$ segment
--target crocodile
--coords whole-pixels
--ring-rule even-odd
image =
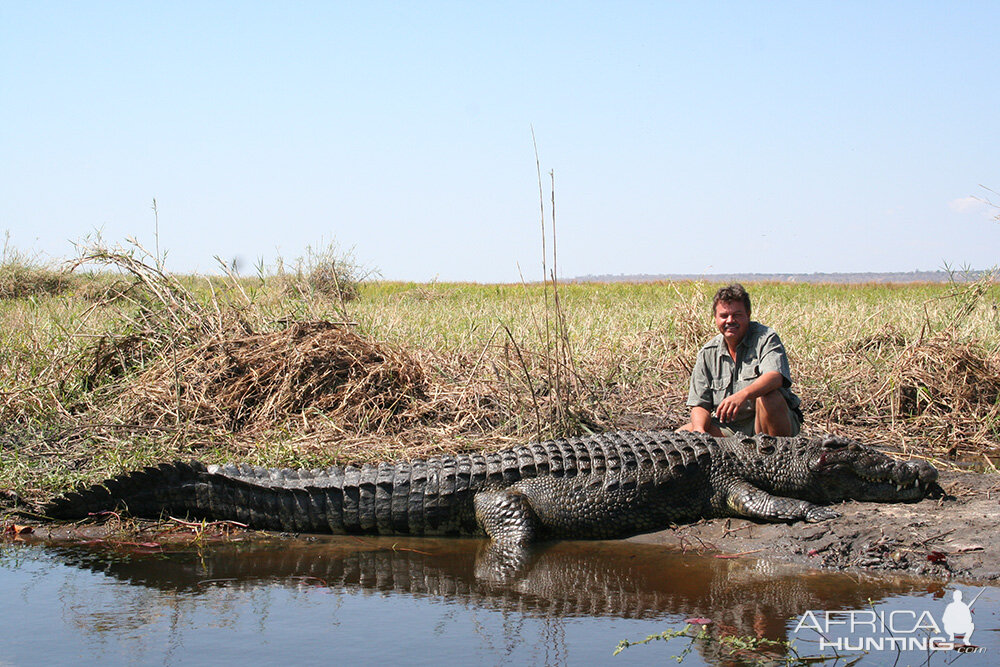
[[[102,512],[125,510],[133,516],[147,518],[178,515],[210,520],[233,520],[259,529],[301,533],[445,535],[486,535],[497,545],[516,547],[535,541],[559,539],[615,539],[707,518],[734,516],[765,522],[824,521],[840,515],[828,505],[842,501],[913,502],[940,492],[935,468],[923,461],[899,461],[853,440],[835,436],[782,438],[766,436],[714,438],[706,434],[665,431],[614,432],[528,444],[497,452],[465,454],[404,462],[340,466],[317,470],[269,469],[244,465],[205,465],[199,462],[165,463],[126,473],[53,499],[42,508],[43,514],[56,520],[71,520]]]

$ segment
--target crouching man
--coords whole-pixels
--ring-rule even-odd
[[[703,432],[718,437],[761,434],[780,436],[798,435],[802,420],[799,398],[790,391],[791,379],[787,355],[778,334],[772,329],[750,319],[751,309],[750,297],[742,285],[734,284],[719,290],[713,300],[713,313],[716,326],[720,333],[699,351],[692,375],[687,405],[691,407],[690,422],[677,430]]]

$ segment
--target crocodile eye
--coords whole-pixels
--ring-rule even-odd
[[[847,448],[850,442],[848,439],[840,436],[828,436],[822,440],[821,445],[824,449],[831,450],[837,450]]]

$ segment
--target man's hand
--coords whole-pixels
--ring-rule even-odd
[[[742,406],[749,400],[747,390],[745,389],[732,395],[727,397],[716,407],[715,412],[716,418],[723,423],[727,423],[734,420]]]
[[[778,371],[768,371],[755,380],[752,384],[724,399],[715,409],[715,416],[722,423],[733,421],[736,417],[741,407],[748,401],[752,404],[756,399],[773,391],[782,386],[783,378]]]

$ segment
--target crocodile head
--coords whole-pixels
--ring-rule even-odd
[[[827,502],[836,502],[849,499],[874,502],[901,502],[916,501],[928,496],[940,494],[941,490],[936,481],[938,474],[937,470],[925,461],[898,461],[880,452],[845,438],[831,436],[811,442],[807,466],[816,491]]]

